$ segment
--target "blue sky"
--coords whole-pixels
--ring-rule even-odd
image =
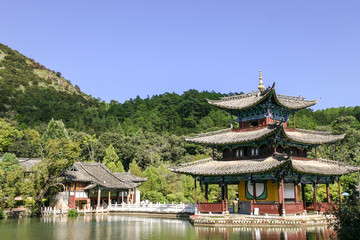
[[[167,92],[181,93],[189,89],[206,90],[225,93],[256,90],[258,83],[258,70],[263,69],[263,79],[266,86],[276,82],[277,93],[296,96],[300,95],[308,99],[321,98],[315,109],[332,107],[360,105],[359,87],[360,51],[360,1],[307,1],[287,1],[195,0],[172,0],[84,1],[80,0],[44,1],[11,0],[1,3],[1,15],[0,42],[32,58],[51,69],[61,72],[63,76],[79,86],[86,93],[109,102],[111,99],[121,102],[137,96],[144,97]]]

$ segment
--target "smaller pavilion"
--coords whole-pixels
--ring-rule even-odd
[[[114,204],[115,203],[121,204],[122,203],[135,203],[140,201],[140,192],[137,188],[147,179],[134,176],[131,172],[121,173],[112,173],[104,164],[91,162],[76,162],[64,175],[64,179],[65,191],[61,194],[65,196],[69,196],[67,199],[69,208],[75,208],[79,207],[80,209],[93,207],[99,208],[102,206],[106,206],[110,203]]]

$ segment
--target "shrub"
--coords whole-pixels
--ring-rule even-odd
[[[68,217],[72,218],[76,218],[78,215],[78,214],[77,210],[73,209],[71,209],[68,213]]]
[[[336,223],[332,224],[337,235],[337,238],[341,240],[348,239],[357,239],[360,235],[360,229],[358,225],[360,221],[360,207],[356,206],[339,206],[338,209],[334,209],[333,211],[333,215],[337,218],[338,221]]]

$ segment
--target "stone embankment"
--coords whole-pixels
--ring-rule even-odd
[[[243,225],[254,226],[267,226],[298,227],[307,226],[322,225],[326,225],[332,223],[336,221],[335,217],[329,215],[315,214],[304,215],[282,216],[268,216],[262,215],[258,216],[241,214],[199,214],[190,216],[190,221],[193,225],[198,226],[239,226]]]

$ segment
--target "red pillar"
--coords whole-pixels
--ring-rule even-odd
[[[338,185],[339,197],[339,201],[340,205],[342,205],[342,201],[341,188],[341,182],[339,177],[338,181]]]
[[[253,202],[256,203],[256,183],[257,182],[253,181]]]
[[[329,183],[326,183],[326,187],[327,199],[327,203],[331,203],[330,192],[329,187]]]
[[[278,198],[279,204],[283,203],[280,201],[282,201],[281,190],[281,182],[282,181],[278,182]]]
[[[112,190],[108,189],[108,206],[110,206],[111,202],[111,191]]]
[[[317,184],[313,183],[313,197],[314,211],[317,211],[317,197],[316,194],[317,196],[316,191],[316,185]]]
[[[282,180],[278,182],[278,193],[279,209],[279,214],[281,217],[282,213],[283,203],[282,191],[283,179],[280,179]]]
[[[298,203],[299,201],[298,186],[295,182],[294,186],[295,198],[295,203]]]
[[[195,207],[195,212],[196,214],[197,204],[197,189],[196,182],[196,178],[194,178],[194,193]]]
[[[228,186],[226,182],[225,187],[225,211],[228,211]]]
[[[224,183],[221,183],[221,192],[222,206],[222,211],[225,211],[225,202],[224,204],[225,200],[224,202],[225,196],[225,192]]]
[[[281,192],[282,202],[282,206],[283,212],[282,210],[283,214],[285,209],[286,204],[285,206],[284,191],[284,180],[282,177],[281,182]]]
[[[284,180],[282,177],[281,182],[281,191],[282,203],[284,204],[285,203],[284,194]]]

